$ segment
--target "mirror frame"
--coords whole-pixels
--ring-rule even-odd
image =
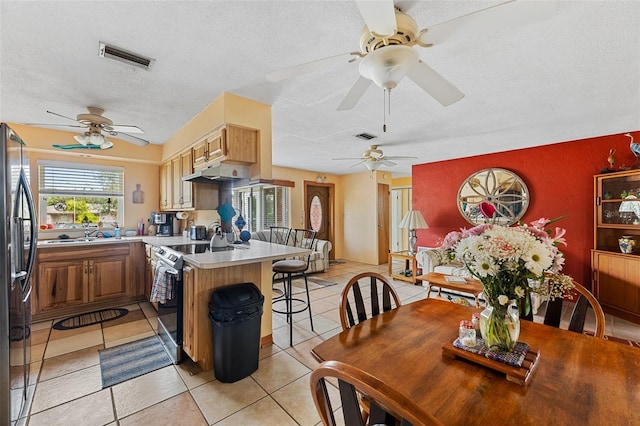
[[[500,168],[487,168],[474,173],[464,180],[458,192],[457,199],[458,210],[469,223],[476,225],[489,223],[507,226],[515,224],[524,214],[528,207],[530,199],[529,191],[524,181],[516,174],[508,170]],[[491,205],[495,210],[493,217],[486,217],[480,211],[480,206],[483,202]]]

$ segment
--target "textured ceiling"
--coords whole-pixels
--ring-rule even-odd
[[[146,131],[143,137],[160,145],[224,91],[273,105],[273,165],[340,174],[359,172],[364,166],[349,168],[353,161],[333,161],[334,157],[359,157],[369,144],[353,137],[362,131],[374,134],[386,155],[419,157],[388,169],[397,174],[409,174],[411,165],[640,129],[640,1],[556,1],[552,16],[523,26],[503,24],[480,36],[454,38],[428,49],[419,47],[420,57],[467,95],[452,106],[442,107],[406,77],[391,93],[387,132],[383,134],[383,91],[373,85],[352,111],[335,111],[338,105],[358,76],[358,63],[342,65],[275,83],[266,82],[265,73],[317,59],[357,50],[363,22],[354,1],[5,1],[0,1],[0,120],[9,122],[67,124],[66,120],[46,113],[47,109],[73,118],[89,105],[102,107],[115,124],[137,125]],[[413,17],[422,28],[501,3],[489,1],[397,1],[395,5]],[[155,59],[150,72],[98,57],[98,43],[103,41]]]

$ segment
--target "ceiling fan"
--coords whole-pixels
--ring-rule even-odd
[[[393,0],[380,0],[376,1],[355,1],[365,22],[360,39],[360,51],[350,52],[290,67],[266,74],[266,80],[274,82],[327,68],[345,62],[352,63],[360,59],[359,71],[360,75],[337,109],[342,110],[352,109],[368,89],[372,82],[386,91],[392,90],[406,76],[445,107],[458,101],[465,96],[458,88],[421,60],[415,46],[432,47],[459,36],[469,37],[485,36],[487,32],[502,25],[520,26],[549,15],[552,6],[546,1],[536,2],[510,1],[437,24],[427,29],[420,30],[413,18],[394,6]]]
[[[82,147],[93,148],[108,149],[112,147],[113,143],[105,138],[103,132],[111,136],[119,138],[131,143],[141,146],[146,146],[150,142],[129,133],[144,134],[143,130],[136,126],[128,125],[116,125],[108,118],[103,116],[104,110],[97,107],[87,107],[89,113],[79,114],[75,119],[52,111],[45,111],[48,113],[54,115],[76,122],[78,124],[68,124],[64,125],[50,124],[30,124],[28,125],[52,128],[67,128],[82,129],[85,131],[81,134],[73,137]]]
[[[398,163],[389,160],[406,160],[417,159],[417,157],[407,156],[385,156],[378,145],[371,145],[368,149],[364,151],[362,157],[357,158],[357,157],[334,158],[333,160],[360,160],[348,167],[353,167],[363,163],[369,171],[374,171],[383,165],[390,167],[394,166]]]

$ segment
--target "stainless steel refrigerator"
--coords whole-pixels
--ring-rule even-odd
[[[6,124],[0,122],[0,178],[2,193],[0,200],[0,208],[3,218],[0,228],[0,297],[0,395],[0,425],[7,425],[25,415],[28,395],[32,395],[28,388],[31,357],[30,339],[31,335],[31,277],[36,254],[37,234],[37,215],[28,177],[29,167],[24,141]]]

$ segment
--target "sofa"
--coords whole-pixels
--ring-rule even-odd
[[[416,256],[418,267],[422,269],[422,274],[433,272],[468,278],[473,278],[468,270],[461,262],[450,259],[445,249],[435,248],[419,247]],[[543,298],[534,293],[531,293],[531,304],[533,313],[536,314],[540,306],[544,301]],[[484,298],[481,294],[480,299]]]
[[[314,242],[308,268],[307,273],[322,272],[326,272],[329,267],[329,253],[332,248],[332,244],[327,240],[316,239]],[[256,240],[268,242],[270,241],[270,231],[267,230],[252,232],[251,237],[252,240]],[[293,246],[292,238],[288,243]]]

